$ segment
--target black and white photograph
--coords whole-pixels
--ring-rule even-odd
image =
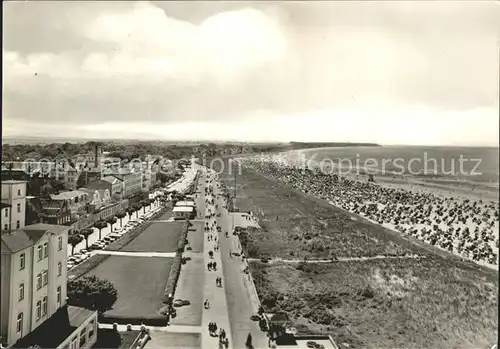
[[[464,0],[322,1],[214,1],[7,0],[2,3],[1,289],[0,349],[498,349],[499,242],[500,2]]]

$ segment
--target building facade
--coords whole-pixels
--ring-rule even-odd
[[[43,224],[33,224],[21,229],[2,234],[1,249],[1,338],[2,344],[10,348],[26,348],[32,345],[39,345],[43,347],[71,349],[90,349],[97,339],[97,312],[67,305],[67,242],[71,227]]]
[[[10,230],[9,229],[9,225],[11,205],[6,203],[1,202],[0,205],[1,203],[1,230],[2,232]]]
[[[26,197],[27,181],[10,180],[2,181],[1,198],[1,203],[10,205],[8,212],[9,217],[5,217],[5,212],[2,212],[3,214],[1,218],[2,230],[22,229],[25,225],[26,203]],[[8,225],[7,229],[5,229],[6,225]]]
[[[20,230],[15,230],[10,233],[2,234],[1,257],[2,261],[1,312],[1,334],[3,342],[11,345],[34,330],[60,308],[66,304],[66,292],[67,270],[66,266],[67,252],[67,242],[69,227],[65,227],[43,224],[35,224]]]

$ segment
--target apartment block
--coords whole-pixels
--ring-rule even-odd
[[[45,347],[70,349],[89,348],[95,342],[97,335],[97,313],[93,311],[67,306],[66,302],[67,288],[67,243],[70,227],[39,223],[2,234],[1,249],[1,312],[0,323],[2,344],[10,348],[26,348],[35,344]],[[73,312],[80,315],[76,317],[72,316]],[[81,339],[81,333],[84,333],[85,339]]]

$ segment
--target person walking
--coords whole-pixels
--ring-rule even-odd
[[[246,340],[246,344],[245,342],[247,348],[253,348],[252,343],[252,337],[251,333],[249,333]]]
[[[217,269],[217,263],[215,262],[213,262],[212,265],[214,271],[218,270]]]

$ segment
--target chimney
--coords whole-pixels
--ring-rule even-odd
[[[101,150],[99,145],[96,145],[95,148],[95,164],[94,164],[96,168],[100,167],[100,154]]]

